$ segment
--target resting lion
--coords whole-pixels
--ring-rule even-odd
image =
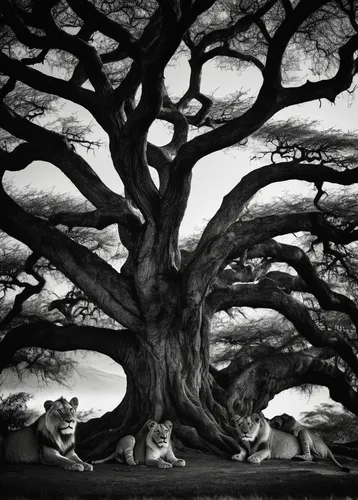
[[[124,462],[130,465],[134,465],[143,464],[149,466],[161,468],[182,467],[186,465],[184,459],[177,459],[173,453],[171,441],[172,424],[169,420],[161,424],[149,419],[143,428],[135,437],[128,435],[120,439],[114,452],[110,455],[102,460],[92,461],[92,464],[100,464],[115,459],[119,462]]]
[[[270,425],[276,429],[279,429],[297,437],[300,443],[301,449],[301,453],[295,458],[307,461],[313,461],[313,456],[323,458],[329,457],[333,462],[345,472],[350,472],[349,468],[343,466],[336,460],[331,451],[322,439],[316,434],[313,431],[299,423],[295,418],[285,413],[274,417],[270,421]]]
[[[234,416],[236,430],[237,430],[241,445],[243,448],[240,453],[232,456],[232,460],[239,461],[245,461],[246,458],[249,463],[259,464],[266,459],[291,459],[302,451],[298,439],[294,436],[285,432],[271,428],[265,417],[261,414],[255,414],[246,417]]]
[[[44,406],[46,411],[35,422],[29,426],[18,430],[9,432],[3,439],[2,446],[2,458],[5,463],[24,463],[29,464],[40,463],[48,465],[56,465],[67,470],[76,471],[93,471],[93,466],[82,461],[75,452],[75,430],[77,422],[76,415],[78,404],[78,399],[74,397],[69,402],[62,397],[55,401],[45,401]]]

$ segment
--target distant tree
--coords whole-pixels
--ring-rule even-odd
[[[0,394],[0,429],[2,434],[8,430],[15,430],[23,427],[31,423],[31,421],[35,420],[36,414],[34,411],[27,408],[27,404],[33,396],[31,394],[24,392],[10,394],[6,397]]]
[[[326,442],[335,443],[345,443],[354,441],[358,441],[358,421],[357,416],[343,409],[338,409],[334,405],[325,403],[315,407],[315,409],[308,412],[304,412],[301,421],[315,430]]]
[[[127,391],[122,403],[99,419],[92,419],[79,427],[79,447],[93,449],[93,455],[105,454],[123,433],[135,433],[147,418],[174,420],[175,437],[186,445],[217,453],[231,454],[238,448],[231,422],[232,412],[247,413],[263,409],[274,395],[288,387],[310,383],[328,386],[331,397],[358,415],[358,397],[355,380],[358,375],[357,340],[358,312],[355,300],[357,221],[354,197],[342,192],[338,204],[333,202],[326,184],[357,187],[357,135],[318,130],[318,124],[278,123],[269,120],[285,108],[323,98],[333,103],[340,93],[352,90],[358,67],[357,1],[345,0],[148,0],[109,2],[105,0],[1,0],[0,5],[0,88],[1,171],[20,171],[38,159],[56,165],[90,204],[83,209],[49,212],[47,204],[38,214],[26,209],[23,197],[16,197],[4,184],[0,191],[0,229],[31,250],[29,266],[44,258],[73,284],[68,296],[50,308],[61,312],[64,321],[31,321],[12,329],[9,322],[0,347],[0,370],[13,365],[17,351],[33,347],[64,352],[76,349],[94,350],[106,354],[122,365],[127,377]],[[193,247],[180,251],[179,232],[190,194],[192,174],[198,162],[212,153],[245,145],[256,152],[257,167],[242,178],[225,197]],[[227,367],[212,367],[210,356],[211,325],[217,315],[245,308],[274,309],[291,323],[300,337],[293,348],[285,347],[278,333],[273,343],[245,342]],[[81,106],[92,117],[108,141],[112,169],[124,186],[124,195],[104,184],[80,152],[95,145],[90,126],[72,118],[69,102]],[[202,91],[203,66],[216,62],[237,78],[248,68],[257,73],[257,87],[218,99]],[[315,187],[309,200],[252,209],[251,199],[269,184],[294,179],[308,182]],[[92,241],[76,238],[84,227],[101,232],[112,226],[112,243],[125,247],[125,259],[119,268],[106,261]],[[111,319],[105,326],[81,322],[81,314],[72,322],[74,308],[83,298]],[[165,69],[186,62],[191,71],[187,86],[179,96],[173,95]],[[168,124],[169,141],[161,147],[148,141],[149,128],[157,122]],[[346,328],[338,328],[326,318],[331,313],[346,316]],[[279,236],[305,233],[306,243],[294,238],[291,244]]]
[[[93,417],[96,412],[97,411],[93,408],[92,408],[88,410],[82,410],[77,411],[77,420],[80,422],[84,422]]]

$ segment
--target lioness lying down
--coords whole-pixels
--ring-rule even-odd
[[[239,461],[244,461],[247,459],[248,462],[257,464],[266,459],[290,459],[301,453],[301,448],[298,439],[294,436],[282,431],[271,428],[269,424],[262,414],[255,414],[245,417],[235,416],[234,418],[236,427],[242,448],[241,452],[232,456],[232,460]]]
[[[102,460],[92,461],[92,464],[99,464],[107,462],[114,459],[120,462],[124,462],[130,465],[134,465],[143,464],[149,466],[161,468],[181,467],[185,466],[185,460],[176,458],[173,451],[171,441],[172,423],[168,420],[161,425],[153,420],[148,420],[144,427],[139,432],[136,437],[129,435],[120,439],[114,452],[110,455]]]
[[[300,444],[301,450],[300,454],[295,457],[295,458],[307,461],[312,461],[314,457],[326,458],[328,457],[339,467],[345,472],[350,472],[350,469],[341,465],[335,458],[331,451],[322,439],[322,438],[313,432],[313,431],[299,423],[295,418],[285,413],[274,417],[270,420],[270,424],[273,428],[278,429],[293,435],[298,438]]]

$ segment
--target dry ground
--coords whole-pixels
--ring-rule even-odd
[[[184,468],[162,469],[148,468],[144,466],[131,467],[115,463],[97,465],[92,473],[69,472],[54,467],[38,465],[27,466],[15,465],[0,465],[0,496],[2,500],[9,499],[24,500],[29,498],[74,500],[96,498],[104,500],[119,498],[140,498],[144,496],[154,498],[175,498],[196,499],[203,496],[206,500],[219,495],[223,495],[236,499],[261,499],[282,498],[286,499],[321,498],[348,498],[358,500],[358,460],[338,457],[344,465],[349,465],[352,469],[350,474],[342,472],[330,461],[321,461],[310,464],[286,460],[277,461],[273,460],[264,462],[258,466],[247,463],[238,463],[211,456],[194,453],[182,453],[178,456],[186,459],[188,465]]]

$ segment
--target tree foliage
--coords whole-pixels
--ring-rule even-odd
[[[345,443],[358,440],[357,423],[357,417],[351,413],[340,409],[333,405],[325,403],[318,406],[313,410],[308,412],[304,412],[303,415],[302,422],[310,426],[315,432],[319,433],[326,442],[333,443]]]
[[[24,392],[10,394],[6,397],[0,395],[0,428],[2,433],[11,430],[17,430],[27,425],[33,421],[36,415],[33,411],[27,408],[27,404],[33,396],[31,394]]]
[[[358,415],[356,380],[358,373],[356,283],[357,212],[354,192],[357,183],[356,134],[322,129],[318,123],[290,121],[281,124],[273,119],[282,109],[317,100],[333,102],[343,91],[352,91],[358,67],[357,1],[351,0],[138,0],[131,2],[96,0],[2,0],[0,7],[0,108],[2,184],[0,227],[11,239],[4,258],[4,291],[16,291],[1,323],[5,334],[1,344],[0,369],[15,365],[17,353],[28,347],[63,352],[76,349],[96,350],[108,355],[123,366],[128,381],[125,399],[110,415],[81,425],[83,446],[104,448],[122,432],[134,433],[141,424],[136,416],[173,419],[177,440],[216,453],[231,453],[237,448],[230,415],[262,410],[273,396],[285,388],[310,383],[328,386],[331,396]],[[191,191],[192,176],[199,161],[227,148],[246,148],[252,152],[255,166],[231,189],[196,241],[180,247],[179,233]],[[38,195],[17,196],[5,182],[7,172],[19,172],[35,161],[49,162],[67,177],[85,200],[68,208],[59,197],[54,205]],[[25,318],[26,322],[11,330],[18,315],[23,314],[26,301],[45,288],[43,270],[47,266],[64,276],[69,287],[60,298],[45,298],[53,316]],[[246,317],[247,332],[238,327],[219,335],[219,343],[237,342],[227,366],[210,363],[211,324],[223,317]],[[271,184],[293,179],[309,183],[313,188],[306,198],[265,205],[256,195]],[[204,88],[203,80],[217,64],[226,78],[229,74],[243,82],[249,71],[255,83],[224,97]],[[112,172],[118,180],[117,186],[107,186],[87,161],[86,151],[104,140],[108,147]],[[187,63],[190,78],[180,95],[170,87],[169,71]],[[148,139],[158,122],[166,127],[168,142],[159,145]],[[255,323],[249,309],[269,309],[277,314]],[[19,262],[8,256],[16,240],[26,247]],[[90,442],[86,438],[95,428],[99,433]],[[346,188],[335,195],[331,185]],[[108,261],[108,250],[119,258]],[[72,116],[75,108],[82,118]],[[120,182],[125,194],[118,194]],[[26,273],[26,282],[17,281]]]

